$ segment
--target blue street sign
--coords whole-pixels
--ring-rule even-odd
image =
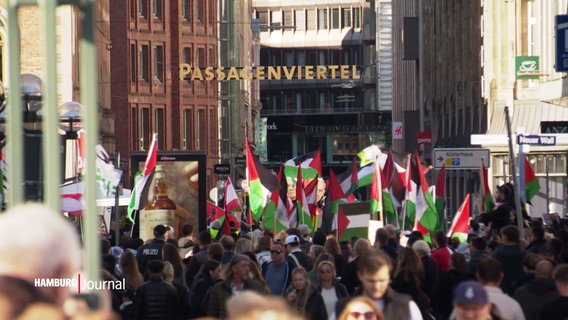
[[[549,146],[556,145],[556,137],[554,136],[529,135],[518,135],[517,138],[517,143],[521,145],[534,145]]]
[[[556,35],[556,59],[555,68],[557,72],[568,72],[568,15],[556,15],[556,21],[555,25]]]

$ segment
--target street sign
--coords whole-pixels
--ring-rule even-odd
[[[556,59],[555,68],[557,72],[568,72],[568,15],[556,15],[555,27],[556,33],[555,37],[556,39]]]
[[[489,149],[471,148],[445,148],[441,149],[434,149],[434,169],[441,169],[444,164],[447,170],[477,169],[481,168],[481,158],[488,168],[491,161],[489,161],[490,153]]]
[[[517,138],[517,143],[523,145],[530,145],[551,146],[556,145],[556,137],[554,136],[532,135],[518,135]]]
[[[221,175],[229,175],[230,173],[230,165],[228,164],[214,164],[214,174]]]
[[[237,157],[233,158],[235,159],[235,164],[238,165],[246,166],[246,157]]]

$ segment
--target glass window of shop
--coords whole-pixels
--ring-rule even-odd
[[[541,214],[546,212],[548,203],[550,212],[560,214],[563,218],[567,206],[568,190],[566,166],[566,154],[557,153],[555,154],[532,154],[530,153],[525,155],[539,181],[540,190],[536,196],[531,201],[532,205],[528,206],[531,216],[536,217],[541,217]],[[510,174],[510,160],[507,153],[498,155],[493,155],[490,169],[493,175],[493,190],[499,185],[513,180]]]

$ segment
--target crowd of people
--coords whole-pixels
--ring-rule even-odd
[[[402,233],[390,224],[378,229],[372,242],[362,238],[340,243],[334,235],[302,225],[276,234],[259,226],[214,238],[208,229],[195,234],[191,225],[184,226],[176,240],[172,226],[160,225],[153,227],[153,239],[146,241],[124,235],[116,247],[107,240],[101,239],[102,278],[112,280],[123,279],[125,287],[118,290],[107,290],[108,300],[95,319],[276,319],[320,320],[391,319],[528,319],[568,319],[568,225],[561,223],[551,226],[538,219],[525,220],[524,236],[508,207],[509,219],[499,218],[496,225],[487,214],[470,221],[470,230],[466,243],[449,237],[443,231],[433,232],[430,244],[419,231]],[[32,319],[33,315],[54,313],[53,319],[72,318],[66,305],[71,297],[65,288],[36,288],[34,278],[72,278],[80,268],[81,249],[76,233],[66,222],[39,205],[28,205],[0,215],[0,228],[7,240],[0,243],[0,319]],[[49,230],[29,223],[28,219],[51,226]],[[29,232],[21,232],[24,225]]]

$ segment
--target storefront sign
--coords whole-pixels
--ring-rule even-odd
[[[308,80],[335,79],[360,79],[360,74],[357,70],[357,65],[329,65],[307,66],[264,66],[252,67],[248,66],[242,67],[208,67],[202,68],[194,67],[186,63],[179,64],[179,80],[193,80],[208,81],[215,80],[219,81],[228,80]]]
[[[424,144],[432,145],[432,133],[428,131],[429,132],[418,132],[417,135],[417,142],[419,145]]]

